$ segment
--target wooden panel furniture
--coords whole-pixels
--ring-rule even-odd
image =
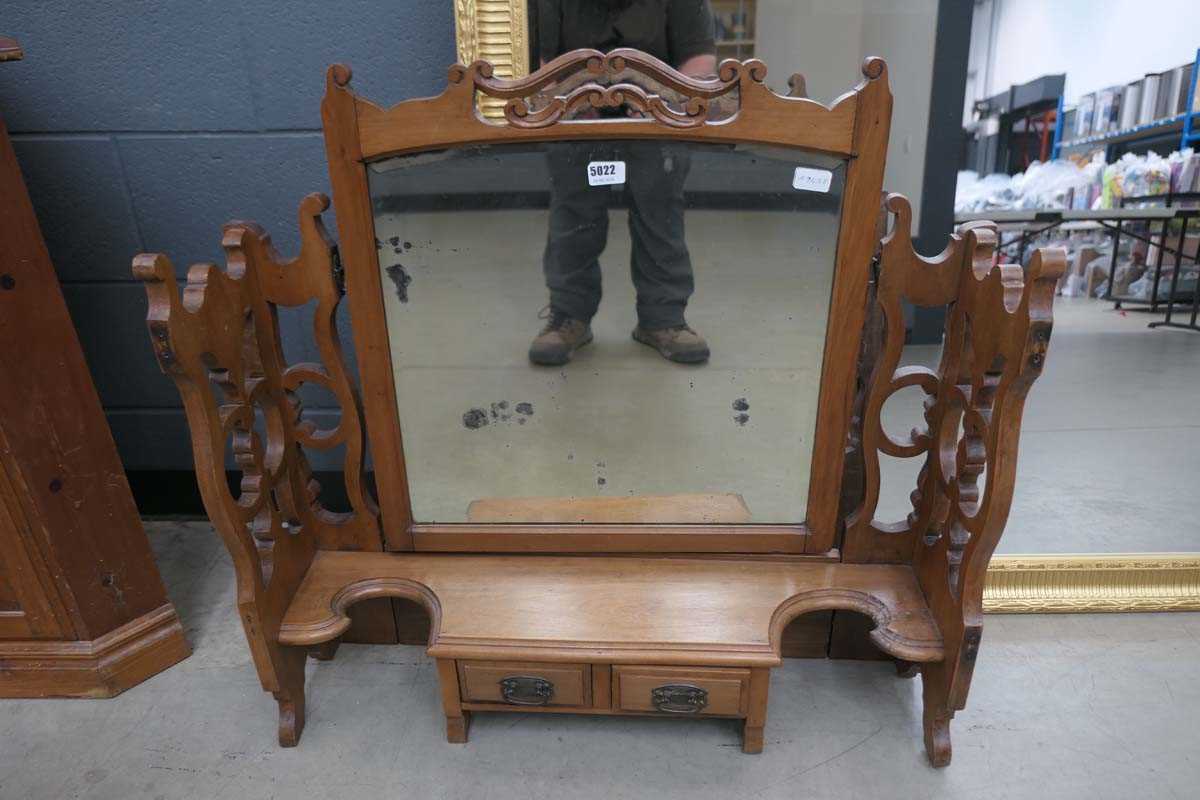
[[[0,118],[0,588],[0,697],[111,697],[185,658],[190,651],[174,608],[168,600],[87,367],[4,124]],[[0,36],[0,62],[21,55],[14,41]]]
[[[994,226],[967,225],[935,259],[911,250],[909,203],[895,194],[885,200],[892,227],[881,242],[878,228],[891,103],[884,62],[869,58],[860,85],[828,107],[799,95],[780,97],[765,87],[763,63],[724,61],[712,81],[694,80],[639,52],[580,50],[556,59],[525,80],[495,80],[489,64],[455,65],[444,93],[384,109],[351,93],[349,68],[332,66],[322,109],[340,240],[335,248],[320,222],[329,200],[312,194],[301,203],[302,252],[284,261],[254,223],[230,222],[222,237],[229,267],[194,266],[182,294],[165,255],[139,255],[133,268],[150,295],[149,331],[161,366],[179,385],[191,424],[198,478],[212,522],[234,556],[241,618],[263,686],[280,702],[280,743],[296,745],[304,722],[304,655],[314,649],[327,658],[350,624],[347,610],[364,599],[401,598],[423,605],[430,619],[428,652],[437,662],[449,740],[465,742],[471,714],[483,710],[734,717],[743,721],[746,752],[762,750],[770,670],[780,664],[784,628],[801,614],[852,610],[872,620],[871,641],[896,661],[902,675],[923,675],[925,747],[934,766],[950,762],[949,720],[964,704],[980,639],[983,578],[1011,502],[1020,417],[1025,394],[1045,363],[1054,283],[1065,265],[1062,251],[1039,250],[1027,267],[993,264]],[[459,523],[414,519],[414,479],[425,465],[406,459],[379,250],[409,244],[379,242],[367,173],[380,158],[451,151],[463,146],[616,140],[746,144],[820,155],[845,169],[837,225],[805,519],[757,524],[739,495],[720,488],[699,496],[636,496],[631,500],[479,498]],[[899,367],[905,302],[950,308],[939,368]],[[876,521],[881,454],[923,462],[908,519],[890,525]],[[320,504],[304,449],[345,445],[351,512],[334,514]],[[277,320],[282,310],[316,302],[314,337],[323,363],[286,363]],[[924,392],[924,422],[900,439],[882,430],[880,412],[887,398],[910,386]],[[344,281],[352,316],[362,401],[346,374],[333,319]],[[339,398],[343,416],[327,430],[305,417],[298,398],[303,384],[317,383]],[[244,473],[240,493],[231,493],[223,477],[227,441]],[[504,121],[490,122],[477,112],[476,93],[504,101]],[[362,454],[370,442],[380,505],[364,486]],[[606,120],[571,119],[584,107],[624,109]],[[717,99],[733,106],[732,116],[709,117]],[[404,304],[409,283],[389,274]]]

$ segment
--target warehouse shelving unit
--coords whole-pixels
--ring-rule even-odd
[[[1054,135],[1053,158],[1059,158],[1066,152],[1104,148],[1106,160],[1111,162],[1115,160],[1113,150],[1116,146],[1133,144],[1144,145],[1160,140],[1173,149],[1182,149],[1200,143],[1200,111],[1196,107],[1197,82],[1200,78],[1200,67],[1193,66],[1188,94],[1184,112],[1173,116],[1126,128],[1092,135],[1069,141],[1063,141],[1063,124],[1064,114],[1063,99],[1059,98],[1058,111]],[[1198,48],[1194,65],[1200,62],[1200,48]]]

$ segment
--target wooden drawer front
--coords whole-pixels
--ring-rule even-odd
[[[588,664],[553,664],[521,662],[458,661],[462,701],[509,704],[514,706],[531,705],[589,707],[591,703],[591,670]],[[506,698],[502,683],[507,679],[516,679],[509,683],[515,685]],[[548,696],[537,691],[538,687],[545,689],[545,683],[549,683]]]
[[[613,666],[613,707],[621,710],[643,712],[659,712],[664,714],[746,716],[750,673],[747,669],[654,667]],[[702,699],[694,703],[689,707],[688,700]]]

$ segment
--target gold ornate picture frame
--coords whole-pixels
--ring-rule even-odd
[[[493,65],[495,78],[508,79],[522,78],[529,74],[528,18],[526,0],[454,0],[457,61],[462,64],[470,64],[478,60],[485,60]],[[479,102],[481,112],[490,119],[503,117],[504,100],[480,95]]]

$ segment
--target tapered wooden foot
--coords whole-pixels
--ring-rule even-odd
[[[312,648],[309,652],[310,656],[319,661],[332,661],[341,642],[340,638],[323,643]]]
[[[894,659],[895,668],[899,677],[906,678],[914,678],[920,671],[920,666],[918,663],[899,659]]]
[[[446,717],[447,729],[447,741],[450,743],[466,743],[468,739],[468,732],[470,721],[470,715],[464,711],[464,715],[460,717]]]
[[[764,726],[753,726],[746,724],[743,728],[743,744],[742,749],[744,753],[751,754],[757,754],[762,752],[764,745]]]
[[[305,722],[305,700],[302,686],[298,693],[286,692],[279,692],[273,693],[279,705],[279,725],[278,732],[279,744],[284,747],[293,747],[298,744]]]
[[[305,680],[304,671],[306,659],[306,651],[302,648],[281,648],[278,659],[275,664],[278,689],[272,693],[279,705],[279,717],[278,736],[279,744],[284,747],[295,747],[298,743],[305,724]]]
[[[924,732],[925,744],[928,760],[933,767],[941,768],[950,764],[952,755],[952,749],[949,729],[950,717],[930,715],[927,710],[924,722]]]
[[[951,760],[952,751],[949,725],[955,713],[949,707],[944,671],[937,665],[926,665],[922,670],[923,720],[924,738],[927,756],[931,765],[938,768],[947,766]]]

